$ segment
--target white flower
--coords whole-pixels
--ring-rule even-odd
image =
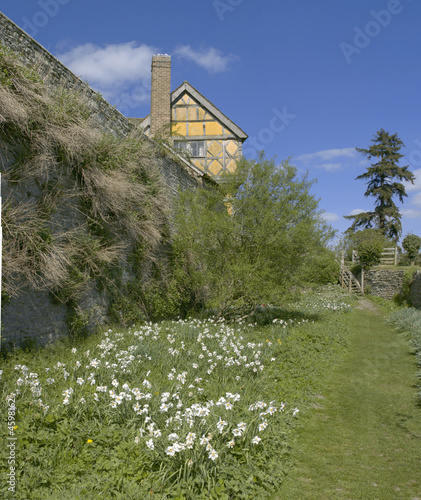
[[[170,456],[174,456],[176,452],[176,449],[174,445],[167,447],[167,449],[165,451],[166,454]]]
[[[218,459],[218,453],[213,449],[211,449],[209,454],[208,457],[210,459],[214,461],[217,457]]]
[[[146,445],[149,449],[153,450],[154,448],[154,444],[152,439],[148,440],[150,441],[146,441]]]
[[[265,420],[260,424],[259,425],[259,431],[263,431],[268,425],[267,421]]]
[[[217,427],[220,432],[221,433],[222,433],[225,426],[228,425],[228,422],[225,421],[220,419],[217,424]]]
[[[233,436],[242,436],[242,431],[243,433],[242,429],[235,429],[231,432],[235,435]]]
[[[257,436],[256,436],[252,439],[252,443],[255,444],[259,444],[259,443],[261,440],[261,438]]]
[[[202,436],[200,440],[200,445],[203,445],[208,444],[209,440],[204,436]]]
[[[293,411],[293,416],[295,416],[299,411],[299,409],[298,408],[294,408]]]
[[[136,436],[134,440],[137,445],[140,441],[140,440],[139,436]]]
[[[153,386],[152,385],[149,381],[145,379],[145,380],[141,383],[149,389]]]
[[[114,387],[118,387],[119,383],[116,379],[113,379],[111,383]]]
[[[78,378],[77,381],[78,384],[81,385],[85,382],[84,381],[82,378]]]
[[[235,444],[235,442],[233,438],[232,440],[228,442],[226,446],[229,448],[233,448]]]
[[[271,404],[273,403],[271,403],[267,411],[271,414],[269,415],[273,415],[277,410],[278,409]]]

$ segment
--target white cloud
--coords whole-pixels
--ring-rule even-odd
[[[174,50],[174,54],[180,58],[193,62],[203,68],[211,74],[220,73],[228,70],[230,63],[237,58],[231,54],[224,56],[221,51],[212,47],[206,49],[202,48],[198,50],[193,49],[190,45],[179,45]]]
[[[104,48],[90,43],[78,46],[57,56],[63,63],[72,70],[75,74],[88,81],[88,83],[98,87],[102,90],[110,90],[114,88],[139,83],[150,78],[151,58],[157,52],[156,48],[146,45],[138,45],[134,42],[127,43],[106,45]]]
[[[343,148],[341,149],[335,149],[325,150],[309,154],[300,155],[296,159],[297,162],[301,163],[306,167],[316,168],[331,172],[339,171],[349,166],[349,159],[357,157],[357,153],[355,148]]]
[[[407,193],[414,192],[421,192],[421,169],[417,169],[413,171],[413,173],[415,177],[414,184],[405,181],[403,182],[405,189]]]
[[[339,215],[335,213],[325,212],[322,215],[323,218],[328,222],[334,222],[340,219]]]
[[[309,163],[315,161],[326,161],[330,160],[334,158],[345,157],[355,157],[357,153],[355,148],[343,148],[341,149],[335,149],[325,150],[310,154],[305,154],[297,157],[297,160],[303,161]]]
[[[421,192],[418,192],[413,195],[411,200],[411,204],[419,206],[421,206]]]
[[[413,209],[403,209],[400,211],[403,217],[409,219],[420,219],[421,217],[421,211]]]
[[[367,210],[359,209],[355,209],[351,211],[348,215],[352,216],[353,215],[357,215],[361,213],[367,212]]]

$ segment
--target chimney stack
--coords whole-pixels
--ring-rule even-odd
[[[171,57],[168,55],[163,55],[154,55],[152,59],[151,78],[151,102],[150,125],[150,135],[152,137],[161,129],[165,126],[170,124],[171,120]]]

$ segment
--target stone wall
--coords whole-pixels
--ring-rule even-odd
[[[394,298],[398,294],[402,293],[405,280],[405,275],[407,272],[404,267],[400,269],[373,269],[365,273],[365,288],[369,287],[371,294],[377,296],[390,300]],[[409,299],[412,306],[421,309],[421,271],[416,271],[414,274],[410,289]]]
[[[404,275],[405,271],[399,269],[395,270],[391,269],[372,269],[365,273],[364,283],[366,290],[369,286],[371,294],[380,297],[391,300],[397,294],[401,292],[404,281]]]
[[[68,89],[77,89],[83,93],[88,100],[96,123],[99,129],[119,137],[123,137],[133,130],[134,125],[117,110],[96,93],[46,50],[5,16],[0,12],[0,44],[17,52],[22,62],[31,67],[37,66],[48,83],[54,86],[62,86]],[[16,346],[31,343],[44,344],[66,335],[68,331],[66,319],[70,309],[64,304],[54,304],[48,291],[36,291],[23,283],[18,298],[12,298],[2,304],[2,335],[3,345]],[[180,191],[215,185],[213,181],[183,158],[177,158],[174,152],[167,154],[145,135],[142,139],[150,142],[156,149],[156,160],[168,189],[168,196],[173,201]],[[105,292],[98,292],[93,285],[77,303],[81,311],[87,313],[91,326],[106,322],[108,302]],[[31,199],[35,206],[42,193],[36,184],[31,182],[9,183],[6,175],[2,177],[3,202],[9,198],[19,201]],[[60,206],[51,216],[51,225],[63,229],[71,229],[86,222],[78,209],[78,199]],[[16,152],[13,145],[0,143],[0,168],[5,173],[15,161]],[[71,183],[75,180],[61,176],[60,183]],[[122,282],[126,282],[132,278],[128,274]],[[123,269],[123,275],[128,273]]]

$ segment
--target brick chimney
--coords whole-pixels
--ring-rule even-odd
[[[171,56],[164,54],[166,55],[154,55],[152,59],[151,78],[151,102],[150,125],[150,134],[152,138],[164,125],[169,125],[171,121]]]

